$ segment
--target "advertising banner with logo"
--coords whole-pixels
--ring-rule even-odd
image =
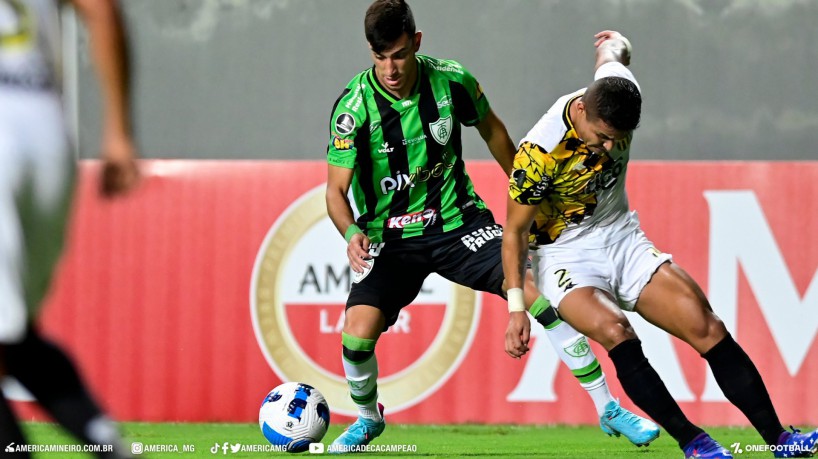
[[[327,397],[336,423],[354,412],[343,377],[340,341],[344,306],[351,278],[345,255],[345,243],[326,216],[323,187],[326,165],[320,162],[146,161],[144,183],[135,194],[121,201],[103,201],[96,196],[95,163],[85,163],[68,246],[44,319],[44,330],[74,353],[86,378],[117,419],[153,421],[254,421],[264,395],[283,380],[311,383]],[[759,367],[785,424],[818,424],[818,345],[814,342],[818,326],[818,237],[818,163],[634,162],[627,178],[631,207],[637,210],[647,235],[700,283],[720,317]],[[596,414],[589,398],[555,354],[539,326],[534,325],[532,350],[522,361],[509,358],[503,350],[507,313],[503,299],[454,286],[438,276],[428,278],[419,296],[377,344],[381,398],[392,423],[596,423]],[[629,313],[649,359],[692,420],[709,424],[748,424],[742,415],[726,401],[702,358],[685,345]],[[468,169],[478,191],[503,223],[506,179],[493,162],[469,162]],[[616,397],[632,408],[602,347],[592,344]]]

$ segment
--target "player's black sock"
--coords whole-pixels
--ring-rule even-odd
[[[85,443],[90,444],[99,443],[89,438],[92,428],[91,420],[103,419],[100,410],[85,389],[74,366],[66,355],[56,346],[40,337],[36,330],[30,329],[23,341],[6,347],[7,372],[25,386],[51,416],[71,433]]]
[[[618,378],[623,388],[632,401],[666,430],[679,444],[682,448],[686,445],[697,435],[704,431],[691,423],[681,410],[654,369],[649,363],[643,353],[640,339],[631,339],[621,343],[610,350],[609,355],[615,366]]]
[[[702,356],[708,361],[717,382],[728,400],[742,411],[767,444],[775,445],[780,435],[784,430],[776,413],[765,385],[757,369],[749,357],[728,332],[726,337]]]
[[[13,448],[17,445],[22,445],[26,443],[22,433],[12,410],[7,400],[0,393],[0,453],[4,453],[6,448]],[[15,452],[14,457],[28,458],[31,456],[26,452]]]
[[[552,306],[548,305],[548,306],[537,311],[536,315],[532,314],[537,322],[539,322],[544,328],[549,329],[553,328],[560,324],[562,321],[560,320],[556,311]],[[534,311],[534,307],[532,306],[531,310]],[[541,298],[543,297],[539,297],[538,300]]]

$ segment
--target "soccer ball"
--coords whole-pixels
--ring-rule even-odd
[[[278,386],[268,393],[262,403],[259,413],[259,422],[262,432],[268,441],[274,445],[285,446],[288,452],[299,452],[306,451],[311,443],[320,441],[326,433],[330,420],[330,414],[328,405],[322,394],[310,385],[296,382],[288,382]]]

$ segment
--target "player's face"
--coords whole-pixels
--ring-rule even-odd
[[[379,52],[371,51],[377,77],[380,83],[392,93],[401,98],[408,96],[415,82],[417,73],[417,63],[414,57],[420,46],[421,32],[417,32],[413,37],[405,33],[388,48]]]
[[[581,111],[582,115],[582,122],[574,124],[577,134],[591,152],[600,154],[605,153],[609,153],[613,148],[616,142],[625,138],[628,133],[614,129],[600,118],[591,118],[584,106]]]

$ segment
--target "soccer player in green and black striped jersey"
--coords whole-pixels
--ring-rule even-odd
[[[330,446],[332,452],[356,451],[355,446],[364,445],[382,433],[385,427],[381,406],[377,402],[378,365],[373,351],[380,334],[395,322],[401,309],[416,297],[426,276],[434,272],[458,284],[505,297],[501,252],[502,229],[477,193],[466,171],[462,155],[461,126],[475,126],[499,165],[509,175],[516,150],[503,123],[493,112],[482,89],[474,77],[457,62],[418,55],[422,36],[415,26],[410,8],[403,0],[376,0],[367,10],[364,27],[374,66],[355,76],[336,101],[329,125],[327,207],[331,220],[348,241],[347,255],[355,276],[348,299],[342,338],[344,367],[352,398],[359,407],[359,419]],[[525,289],[507,293],[524,296],[526,308],[544,326],[555,349],[593,399],[600,417],[630,419],[639,418],[618,405],[609,392],[602,370],[585,338],[559,319],[547,301],[540,296],[530,277]],[[506,352],[517,359],[527,352],[531,326],[524,310],[511,312],[512,320],[524,331],[506,338]],[[633,441],[633,433],[627,425],[619,429],[602,429],[612,435],[621,433]],[[360,215],[356,222],[348,196],[350,186]]]

